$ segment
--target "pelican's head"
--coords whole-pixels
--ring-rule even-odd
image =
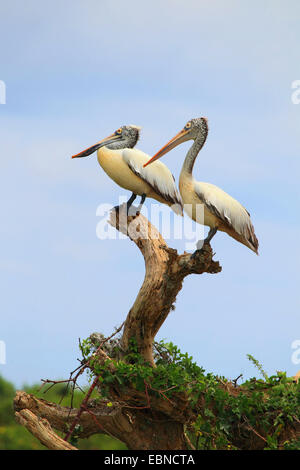
[[[206,139],[208,128],[207,119],[203,117],[199,118],[196,118],[189,120],[181,131],[177,134],[150,159],[144,166],[145,167],[161,157],[177,146],[186,141],[191,140],[195,140],[199,137]]]
[[[136,144],[139,138],[141,128],[132,124],[127,126],[123,126],[119,128],[112,134],[90,147],[77,154],[73,155],[72,158],[79,158],[89,156],[100,148],[105,146],[111,149],[133,148]]]

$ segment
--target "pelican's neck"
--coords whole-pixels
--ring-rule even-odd
[[[182,173],[192,176],[193,167],[198,154],[203,146],[206,140],[207,134],[205,135],[204,136],[201,132],[197,137],[187,153],[186,157],[184,161],[182,169]]]
[[[138,140],[138,136],[128,136],[126,139],[124,138],[120,140],[116,140],[115,142],[111,142],[111,143],[107,145],[107,148],[111,150],[118,150],[128,148],[134,148]]]
[[[118,141],[111,143],[106,146],[107,149],[112,150],[118,150],[126,148],[130,148],[127,142],[121,141]]]

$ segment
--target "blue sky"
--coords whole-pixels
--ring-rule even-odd
[[[0,232],[2,252],[0,264],[1,319],[0,339],[7,343],[7,365],[0,365],[0,373],[20,386],[44,378],[66,377],[76,364],[78,337],[84,338],[94,331],[109,333],[123,321],[135,298],[144,276],[144,263],[140,254],[129,240],[99,240],[96,236],[96,207],[102,203],[117,203],[120,195],[127,197],[128,193],[114,184],[100,168],[95,157],[71,161],[70,156],[109,134],[121,125],[135,123],[143,128],[138,148],[152,155],[192,117],[207,116],[210,128],[208,140],[197,161],[194,172],[197,179],[214,183],[238,199],[250,211],[260,243],[260,257],[223,234],[217,234],[211,243],[224,270],[218,275],[189,276],[185,281],[176,304],[158,336],[174,342],[191,354],[206,370],[234,378],[242,372],[246,378],[257,373],[245,356],[248,352],[261,361],[269,374],[283,369],[292,375],[300,369],[291,360],[291,342],[300,338],[299,313],[299,204],[300,106],[291,103],[292,82],[300,78],[299,28],[300,6],[296,0],[263,2],[172,0],[146,2],[128,1],[54,1],[44,3],[31,0],[25,2],[13,1],[2,5],[0,21],[1,58],[0,77],[7,86],[6,105],[0,105],[0,137],[2,222]],[[162,158],[178,179],[183,158],[189,146],[188,142]],[[185,240],[177,240],[171,245],[183,252]]]

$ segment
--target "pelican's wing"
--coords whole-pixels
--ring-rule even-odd
[[[182,200],[179,191],[177,190],[174,177],[166,165],[159,161],[155,161],[144,169],[143,165],[149,161],[149,155],[137,149],[124,149],[122,152],[123,159],[131,170],[137,175],[151,186],[155,192],[172,205],[179,205],[180,209],[179,211],[174,208],[175,212],[182,214],[183,206]]]
[[[258,247],[258,241],[248,211],[235,199],[218,187],[209,183],[205,183],[195,182],[195,191],[200,200],[204,203],[208,210],[218,218],[226,225],[232,229],[246,240],[252,249],[257,253]]]

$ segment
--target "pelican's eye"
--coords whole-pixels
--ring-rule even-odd
[[[116,136],[117,135],[121,135],[122,134],[122,130],[120,127],[119,129],[115,131]]]
[[[188,122],[185,127],[185,130],[187,130],[191,128],[191,122]]]

